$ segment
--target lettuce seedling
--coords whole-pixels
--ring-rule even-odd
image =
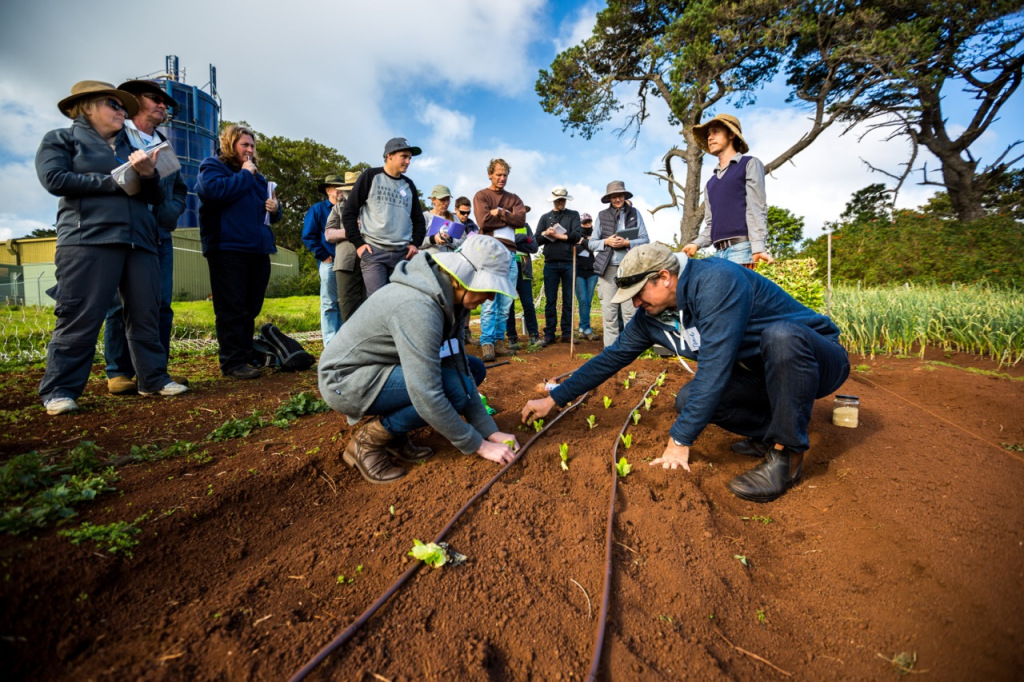
[[[620,435],[621,440],[626,449],[630,448],[632,444],[632,434],[626,434],[624,435]]]
[[[632,418],[634,425],[638,424],[641,418],[641,413],[637,410],[632,413]]]
[[[586,421],[590,430],[594,428],[596,424],[596,420],[595,416],[593,414],[589,415]]]
[[[538,434],[543,430],[544,424],[544,419],[537,419],[533,421],[533,426]]]
[[[651,408],[653,401],[653,397],[646,397],[644,400],[644,405],[645,409],[649,411]]]
[[[414,539],[414,545],[412,549],[408,554],[419,560],[423,561],[432,567],[437,568],[443,565],[447,562],[448,558],[447,554],[443,548],[432,542],[428,544],[423,543],[417,539]]]
[[[563,443],[559,445],[559,453],[561,460],[560,464],[562,469],[567,471],[569,467],[568,467],[567,463],[568,455],[568,443]]]
[[[636,379],[637,375],[636,371],[631,371],[628,373],[628,377],[631,381],[632,380]]]
[[[629,475],[632,469],[632,467],[628,462],[625,456],[622,456],[616,465],[616,471],[619,476],[624,478]]]
[[[607,409],[611,406],[612,402],[611,398],[607,396],[603,396],[603,402],[605,409]]]
[[[657,386],[660,387],[662,386],[667,376],[665,372],[663,372],[657,377],[656,382]]]
[[[627,378],[623,383],[624,387],[624,388],[628,390],[630,387],[630,379]]]

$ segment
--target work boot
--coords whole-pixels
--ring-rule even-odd
[[[381,484],[393,482],[406,474],[405,470],[392,464],[386,448],[393,436],[384,428],[379,417],[376,417],[354,433],[343,454],[344,463],[357,469],[364,479],[373,484]]]
[[[509,338],[507,345],[508,349],[512,351],[518,351],[521,347],[518,338]]]
[[[503,339],[499,339],[495,344],[495,352],[497,356],[512,356],[516,355],[515,350],[511,349],[508,343]]]
[[[407,434],[403,434],[393,437],[386,447],[387,451],[394,456],[403,461],[411,463],[418,463],[426,461],[433,453],[432,448],[414,444],[409,438]]]
[[[762,458],[766,456],[771,448],[769,444],[763,442],[752,438],[747,438],[732,444],[731,450],[738,454],[749,457]]]
[[[779,450],[773,448],[768,451],[765,461],[746,473],[736,477],[727,483],[728,489],[739,498],[760,503],[775,500],[801,479],[803,454],[786,448]]]
[[[482,350],[481,358],[483,362],[495,362],[495,349],[494,344],[487,343],[481,345],[481,352]]]
[[[529,345],[533,346],[544,347],[539,336],[535,334],[529,337]]]
[[[107,379],[108,393],[115,395],[129,395],[137,393],[137,382],[130,377],[124,376],[117,376]]]

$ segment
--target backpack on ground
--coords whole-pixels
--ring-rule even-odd
[[[260,333],[253,341],[253,352],[256,363],[261,366],[278,368],[284,371],[300,371],[309,369],[317,360],[305,350],[299,341],[290,337],[271,323],[265,323],[260,329]]]

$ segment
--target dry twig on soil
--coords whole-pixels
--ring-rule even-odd
[[[758,655],[744,649],[734,644],[719,630],[715,627],[715,632],[728,644],[737,651],[769,666],[781,674],[785,675],[787,677],[792,677],[792,674],[780,668],[768,660]]]
[[[583,592],[586,598],[588,606],[588,619],[590,619],[592,614],[592,609],[590,600],[589,595],[585,589],[582,585],[573,579],[568,579],[573,583]]]

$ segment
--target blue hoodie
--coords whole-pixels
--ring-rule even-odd
[[[203,255],[213,251],[229,251],[262,254],[271,254],[276,252],[274,237],[269,226],[264,223],[267,214],[265,203],[268,197],[268,181],[262,176],[240,168],[236,170],[226,164],[216,156],[205,158],[201,165],[196,185],[196,191],[202,202],[200,209],[200,232]],[[275,223],[281,218],[282,212],[280,202],[278,210],[270,216],[270,222]]]
[[[694,260],[682,258],[676,293],[676,309],[654,317],[639,308],[616,342],[585,364],[550,394],[558,406],[563,406],[579,395],[598,386],[633,361],[654,344],[666,345],[681,355],[699,361],[698,371],[691,382],[686,404],[670,430],[671,436],[680,444],[691,445],[711,419],[737,362],[760,356],[760,338],[767,325],[782,321],[803,324],[829,340],[837,341],[840,331],[830,319],[802,305],[772,281],[741,266],[718,258]]]

